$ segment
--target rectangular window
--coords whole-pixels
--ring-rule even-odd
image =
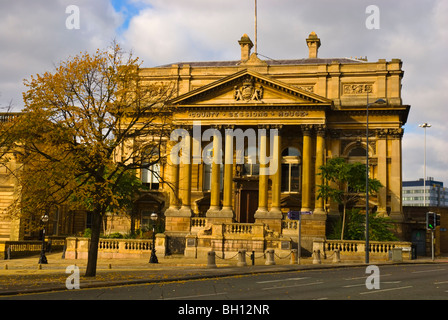
[[[300,188],[299,178],[299,174],[300,170],[299,164],[295,163],[283,163],[281,166],[281,190],[282,192],[293,193],[298,193]]]
[[[154,164],[150,166],[148,167],[150,168],[142,168],[141,171],[141,178],[142,184],[146,186],[151,190],[157,190],[159,189],[160,179],[160,165],[158,164]]]

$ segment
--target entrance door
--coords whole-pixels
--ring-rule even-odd
[[[240,198],[239,219],[239,223],[254,223],[255,221],[254,215],[258,207],[258,190],[241,190]]]

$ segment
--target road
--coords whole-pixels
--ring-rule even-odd
[[[2,297],[0,300],[14,299],[57,300],[170,300],[177,301],[184,300],[220,300],[221,302],[226,300],[239,301],[244,304],[244,300],[263,301],[269,305],[267,301],[276,300],[385,300],[448,300],[448,264],[418,264],[406,265],[382,265],[366,273],[366,267],[348,267],[319,270],[303,270],[299,271],[226,277],[221,278],[152,284],[146,284],[90,289],[78,289],[55,292]],[[185,305],[185,301],[180,304]]]

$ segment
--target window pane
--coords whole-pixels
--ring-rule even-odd
[[[141,171],[141,180],[143,184],[146,184],[150,182],[150,173],[148,169],[146,168],[142,168]],[[145,165],[144,163],[143,165]]]
[[[287,192],[291,191],[289,189],[289,164],[282,164],[281,167],[281,191],[283,192]]]
[[[300,155],[300,153],[297,148],[292,147],[288,147],[282,151],[282,156],[294,156],[299,157]]]
[[[213,167],[209,164],[205,164],[204,167],[203,187],[204,188],[202,189],[206,191],[211,190],[211,167]]]
[[[253,164],[252,167],[252,175],[259,175],[259,164]]]
[[[297,164],[291,164],[291,192],[299,192],[299,165]]]

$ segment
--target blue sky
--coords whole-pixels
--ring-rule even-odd
[[[52,1],[50,5],[48,0],[0,1],[0,101],[0,107],[5,107],[11,103],[16,110],[22,107],[23,80],[34,74],[52,70],[59,62],[79,53],[106,47],[116,38],[126,50],[130,50],[143,61],[143,67],[150,67],[182,61],[227,60],[236,60],[240,56],[238,41],[245,32],[254,40],[254,0],[64,0]],[[374,0],[275,0],[258,0],[258,53],[276,59],[293,59],[306,57],[308,53],[305,40],[311,31],[315,31],[321,39],[322,44],[318,55],[324,58],[366,56],[369,61],[402,59],[404,72],[402,96],[404,104],[411,104],[411,109],[403,140],[403,179],[408,180],[417,179],[423,176],[423,130],[417,126],[425,121],[433,125],[427,132],[427,175],[442,181],[448,186],[448,109],[445,104],[448,99],[448,65],[445,60],[448,49],[448,0]],[[66,8],[70,5],[78,5],[80,13],[80,30],[70,30],[66,29]],[[380,9],[380,28],[373,30],[366,29],[366,8],[373,3]]]
[[[122,24],[117,28],[117,33],[121,34],[123,31],[128,29],[129,25],[129,23],[134,16],[138,14],[140,9],[144,8],[145,6],[139,4],[135,1],[123,0],[111,0],[111,3],[116,12],[118,12],[122,14],[124,19]],[[149,3],[146,7],[151,7],[150,6]]]

